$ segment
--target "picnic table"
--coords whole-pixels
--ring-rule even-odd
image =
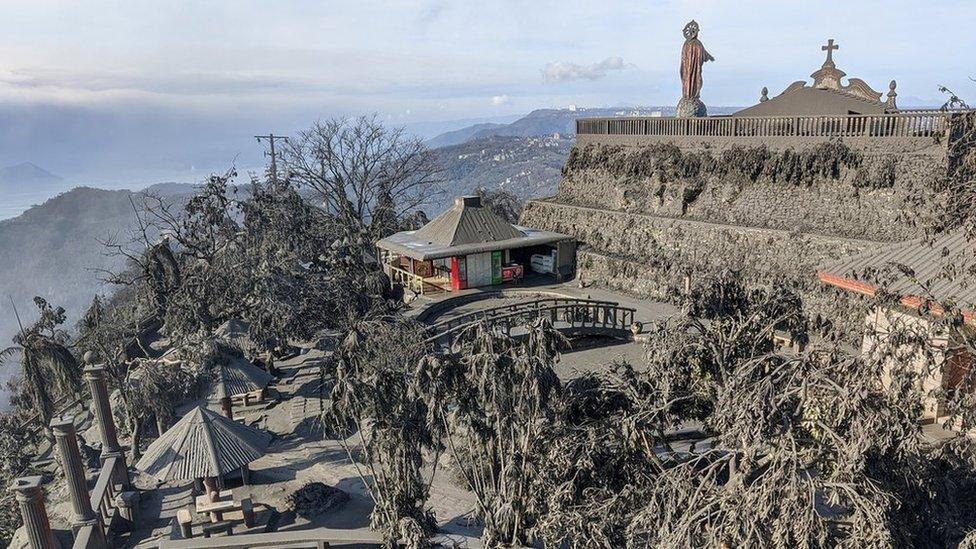
[[[223,513],[241,510],[246,527],[252,527],[254,522],[253,504],[249,494],[245,498],[243,493],[235,495],[235,490],[224,490],[219,492],[217,501],[210,501],[208,494],[203,494],[195,498],[196,512],[199,514],[205,514],[209,516],[211,522],[215,523],[223,521]]]

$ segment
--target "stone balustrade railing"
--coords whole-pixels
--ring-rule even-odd
[[[692,137],[795,137],[912,138],[932,138],[944,135],[949,125],[949,119],[956,113],[939,111],[911,111],[913,112],[879,115],[747,117],[721,116],[694,118],[652,117],[612,118],[585,118],[576,120],[577,135],[659,136]]]
[[[117,529],[115,525],[120,519],[129,521],[133,520],[133,511],[129,501],[125,500],[123,493],[127,479],[126,463],[123,456],[108,456],[103,463],[90,496],[90,505],[99,518],[100,524],[83,526],[78,531],[74,540],[73,549],[86,549],[99,547],[94,538],[98,534],[94,531],[98,528],[107,533]]]
[[[72,510],[71,524],[74,535],[72,549],[107,549],[112,535],[118,528],[120,522],[132,522],[133,508],[137,494],[132,489],[124,453],[118,442],[108,392],[105,367],[91,364],[91,355],[87,355],[84,375],[92,394],[92,405],[102,444],[101,465],[94,489],[89,492],[84,463],[80,450],[74,415],[55,417],[50,424],[56,443],[60,466],[64,474]],[[16,496],[31,549],[53,549],[57,548],[44,505],[42,476],[16,478],[10,488]]]

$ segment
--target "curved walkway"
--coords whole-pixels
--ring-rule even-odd
[[[618,292],[596,287],[579,288],[577,280],[561,284],[515,285],[474,289],[432,296],[424,296],[411,303],[411,315],[418,321],[432,325],[465,315],[506,305],[514,305],[547,298],[577,299],[616,303],[623,308],[634,309],[634,321],[646,324],[672,316],[680,310],[671,304],[647,299],[638,298]]]

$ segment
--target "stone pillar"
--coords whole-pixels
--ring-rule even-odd
[[[103,541],[100,545],[97,540],[95,546],[99,547],[104,546],[104,533],[101,522],[91,505],[89,491],[83,463],[76,435],[73,416],[52,419],[51,427],[55,437],[67,486],[69,490],[74,516],[72,523],[72,530],[77,533],[79,528],[91,525],[96,525],[93,539]]]
[[[91,365],[91,355],[86,353],[85,359],[84,378],[88,383],[93,399],[94,411],[99,428],[102,444],[102,453],[103,459],[107,455],[121,454],[121,448],[119,444],[107,387],[106,374],[106,368],[102,365]]]
[[[8,489],[15,493],[31,549],[58,549],[45,508],[42,484],[42,477],[38,476],[16,478]]]
[[[116,473],[116,481],[123,485],[123,490],[131,490],[131,482],[129,476],[124,452],[119,443],[107,385],[106,370],[105,365],[92,365],[92,352],[87,352],[84,358],[86,365],[83,378],[87,381],[92,395],[94,411],[99,428],[102,445],[102,449],[100,458],[103,465],[109,457],[117,457],[119,461]]]

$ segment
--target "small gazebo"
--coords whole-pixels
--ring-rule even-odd
[[[223,475],[241,469],[243,481],[248,482],[248,465],[266,453],[272,437],[266,431],[245,425],[220,415],[202,406],[198,406],[189,412],[151,444],[137,463],[136,468],[162,481],[203,479],[208,486],[208,493],[214,490],[213,481],[222,486]]]
[[[216,366],[212,373],[213,377],[209,387],[208,400],[220,402],[223,413],[229,418],[233,418],[233,398],[242,398],[245,406],[249,406],[251,396],[254,395],[259,400],[263,399],[263,391],[273,379],[271,375],[244,358],[236,357],[228,360]]]
[[[575,269],[575,239],[568,235],[510,224],[484,206],[479,196],[457,197],[453,206],[418,230],[398,232],[376,243],[384,270],[393,280],[418,293],[458,290],[520,281],[528,270],[560,280],[571,277]]]

